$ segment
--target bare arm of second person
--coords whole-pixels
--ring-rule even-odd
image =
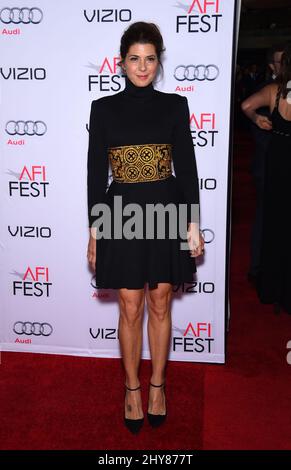
[[[264,130],[272,130],[272,123],[267,116],[260,115],[255,111],[259,108],[269,106],[267,107],[271,108],[272,92],[274,85],[271,84],[266,86],[259,91],[255,93],[242,102],[241,107],[242,111],[246,114],[246,116],[250,119],[259,127]]]

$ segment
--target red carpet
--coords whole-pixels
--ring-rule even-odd
[[[291,366],[286,363],[287,341],[291,339],[291,317],[286,314],[275,316],[271,307],[260,304],[253,289],[246,280],[249,258],[249,238],[254,196],[252,184],[249,172],[251,149],[247,134],[241,133],[236,138],[234,164],[231,272],[231,320],[227,351],[227,366],[169,362],[166,388],[169,417],[167,425],[153,432],[146,423],[139,436],[133,436],[123,427],[122,418],[124,393],[123,388],[123,375],[119,360],[99,359],[34,354],[2,353],[2,363],[0,369],[0,394],[1,412],[0,449],[161,449],[291,449],[290,391],[291,387]],[[141,371],[144,404],[147,397],[147,384],[150,373],[150,363],[143,361]]]

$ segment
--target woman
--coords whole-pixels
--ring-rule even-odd
[[[290,266],[291,260],[289,215],[290,211],[291,139],[291,48],[288,44],[283,51],[281,62],[281,71],[274,84],[268,85],[250,97],[242,103],[242,109],[249,118],[262,129],[272,132],[272,137],[267,151],[265,177],[263,226],[260,271],[257,277],[256,286],[259,297],[262,303],[273,303],[276,313],[283,307],[291,314],[291,275]],[[271,113],[271,121],[265,116],[257,114],[256,110],[263,106],[269,106]],[[278,233],[281,238],[278,246]]]
[[[198,179],[192,139],[189,127],[189,112],[186,98],[173,94],[162,93],[154,89],[153,83],[161,63],[161,56],[164,49],[162,37],[157,26],[151,23],[138,22],[131,25],[123,34],[120,48],[121,66],[126,76],[125,90],[113,95],[94,100],[91,107],[88,158],[88,207],[90,228],[96,218],[90,211],[96,203],[105,202],[111,211],[104,224],[112,222],[118,211],[114,205],[114,198],[122,196],[122,210],[128,204],[137,203],[142,210],[142,222],[147,222],[145,212],[150,204],[187,203],[187,236],[189,245],[187,251],[180,249],[180,238],[144,238],[109,235],[112,237],[96,239],[96,227],[92,228],[88,248],[88,259],[91,266],[96,272],[96,285],[102,288],[113,288],[118,290],[120,316],[119,321],[119,339],[126,377],[125,412],[125,424],[132,433],[138,432],[144,422],[138,374],[142,345],[142,326],[145,297],[149,314],[148,329],[152,366],[152,372],[149,389],[148,420],[152,426],[159,426],[166,419],[165,384],[165,369],[167,360],[171,329],[170,303],[172,294],[172,285],[192,281],[196,267],[194,258],[202,253],[204,243],[201,235],[197,235],[197,221],[190,212],[190,206],[199,203]],[[106,193],[109,159],[111,164],[113,179]],[[176,177],[171,172],[171,158],[173,161]],[[164,227],[169,230],[169,222]]]

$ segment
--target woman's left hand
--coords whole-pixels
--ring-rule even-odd
[[[199,256],[204,253],[204,246],[205,244],[204,239],[199,229],[199,227],[197,223],[190,223],[188,228],[187,235],[188,244],[190,249],[190,255],[191,257],[195,257]]]

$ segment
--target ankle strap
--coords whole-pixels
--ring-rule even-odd
[[[127,389],[129,391],[136,391],[141,389],[141,386],[137,386],[139,387],[133,389],[128,387],[125,383],[126,390]]]
[[[165,383],[163,383],[159,385],[152,384],[150,381],[150,386],[157,388],[159,388],[165,386]]]

